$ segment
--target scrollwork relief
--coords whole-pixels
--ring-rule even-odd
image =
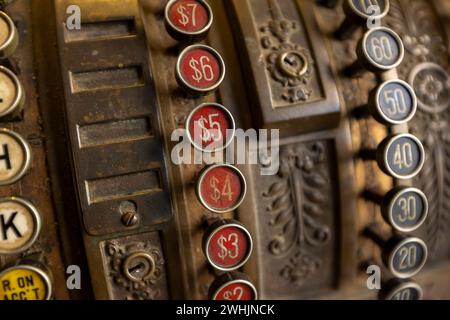
[[[309,51],[298,44],[292,42],[291,37],[299,28],[297,21],[290,21],[284,17],[279,5],[276,0],[268,0],[272,16],[272,20],[260,27],[261,35],[261,45],[265,53],[267,67],[272,79],[281,85],[284,89],[280,98],[291,103],[301,102],[305,102],[309,100],[313,91],[309,85],[312,75],[314,62]]]
[[[330,240],[331,234],[330,228],[322,222],[322,218],[327,212],[330,199],[328,199],[330,179],[324,167],[325,157],[325,144],[317,142],[310,145],[289,145],[281,148],[280,167],[276,181],[271,184],[263,194],[263,198],[268,202],[266,209],[270,216],[269,225],[273,232],[271,238],[268,249],[272,255],[285,259],[280,271],[281,277],[299,287],[309,278],[319,270],[323,260],[308,249],[324,246]]]

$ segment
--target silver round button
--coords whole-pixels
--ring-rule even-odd
[[[21,179],[27,172],[30,167],[32,155],[30,146],[20,135],[6,128],[0,128],[0,186],[14,183]]]
[[[33,245],[37,238],[41,229],[41,218],[35,206],[29,202],[20,198],[13,197],[0,199],[0,254],[13,254],[25,251],[27,249]]]

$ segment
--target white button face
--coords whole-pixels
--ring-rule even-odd
[[[40,216],[36,208],[32,204],[25,200],[18,198],[5,198],[0,200],[0,254],[11,254],[21,252],[29,248],[35,241],[39,233],[41,226]]]
[[[8,69],[0,65],[0,118],[22,108],[24,103],[24,96],[22,87],[17,77]]]
[[[18,39],[18,33],[16,28],[13,22],[9,16],[5,12],[0,11],[0,58],[4,59],[10,56],[14,52],[17,47],[19,42]]]
[[[31,162],[31,150],[27,142],[20,136],[16,133],[7,129],[0,129],[0,185],[4,185],[11,184],[19,180],[28,170]]]

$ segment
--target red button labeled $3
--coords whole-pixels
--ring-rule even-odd
[[[200,174],[197,184],[196,192],[201,203],[208,209],[217,213],[223,213],[235,210],[243,201],[246,193],[246,183],[243,174],[234,166],[226,164],[217,164],[205,168]]]
[[[211,9],[205,1],[199,0],[171,0],[167,5],[165,11],[165,19],[166,27],[170,35],[177,39],[177,40],[186,41],[200,40],[206,36],[213,22],[213,14]]]
[[[237,269],[244,265],[251,255],[253,245],[251,236],[247,229],[238,222],[231,220],[219,220],[210,225],[206,231],[203,240],[203,250],[209,263],[216,268],[222,271],[232,271]]]
[[[214,90],[222,83],[225,75],[225,64],[219,53],[211,47],[203,45],[192,45],[183,50],[178,59],[176,67],[176,78],[179,85],[187,92],[194,95],[205,94]]]
[[[218,277],[214,281],[210,286],[209,292],[209,296],[211,300],[233,300],[237,301],[242,300],[257,300],[257,293],[256,289],[245,274],[237,272],[230,273],[226,273]]]
[[[189,139],[193,146],[204,152],[211,152],[223,150],[230,144],[234,136],[235,128],[235,123],[232,114],[222,105],[214,103],[207,103],[199,106],[192,111],[186,122],[186,128]]]

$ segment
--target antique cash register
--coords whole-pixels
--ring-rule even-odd
[[[370,299],[393,300],[450,299],[450,0],[2,0],[0,8],[0,300],[145,300]]]

